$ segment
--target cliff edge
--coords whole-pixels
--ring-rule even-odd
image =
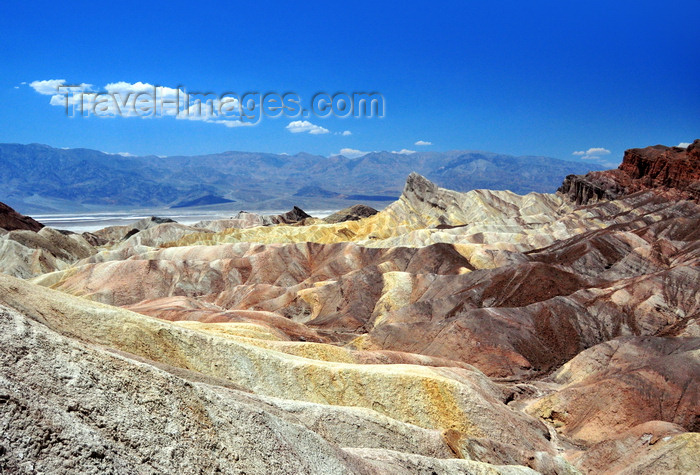
[[[592,172],[585,175],[568,175],[558,191],[566,195],[577,204],[585,204],[602,200],[610,200],[636,192],[647,190],[657,190],[674,199],[689,199],[700,203],[700,139],[693,142],[688,148],[670,147],[659,145],[642,148],[629,149],[625,152],[623,161],[617,169],[604,171]]]

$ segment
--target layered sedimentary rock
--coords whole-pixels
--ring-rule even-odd
[[[171,223],[175,223],[175,221],[171,219],[152,216],[153,217],[144,218],[131,224],[125,225],[110,226],[97,231],[92,234],[98,237],[104,243],[115,243],[127,239],[141,231],[155,227],[161,224]]]
[[[697,237],[700,218],[699,207],[691,202],[668,202],[649,192],[579,210],[551,205],[551,201],[530,205],[533,210],[549,209],[551,213],[527,214],[527,208],[506,207],[503,199],[491,220],[511,220],[506,232],[483,233],[484,225],[470,224],[434,231],[457,238],[460,244],[433,244],[423,247],[372,248],[351,242],[337,243],[256,244],[248,242],[155,249],[134,247],[102,252],[67,271],[45,275],[36,282],[108,304],[130,306],[150,315],[181,320],[228,321],[238,311],[273,312],[306,326],[322,338],[362,350],[407,352],[471,363],[492,376],[511,377],[547,373],[590,346],[627,334],[653,335],[672,332],[691,335],[698,331],[695,313],[700,305],[694,283],[699,279]],[[440,190],[416,176],[397,205],[365,221],[419,207],[424,224],[440,222],[439,209],[447,209],[445,216],[459,217],[458,205],[474,196]],[[206,305],[206,309],[175,308],[166,315],[163,308],[173,296],[187,298],[187,306]],[[252,229],[278,236],[283,226]],[[313,232],[317,225],[288,229]],[[533,234],[533,230],[551,229],[548,235]],[[488,219],[478,211],[468,211],[482,220]],[[589,228],[584,240],[575,232]],[[554,240],[558,233],[567,239]],[[276,326],[272,319],[263,325]]]
[[[585,204],[603,199],[611,199],[637,192],[651,189],[660,192],[666,192],[671,199],[689,199],[700,200],[700,138],[686,148],[667,147],[660,145],[638,149],[630,149],[625,152],[623,160],[618,169],[588,173],[584,175],[568,175],[559,191],[567,195],[578,204]]]
[[[638,337],[623,337],[599,344],[582,352],[566,364],[553,375],[553,381],[562,385],[556,392],[539,400],[527,410],[555,422],[559,431],[576,440],[596,443],[611,439],[640,425],[652,421],[664,421],[694,432],[700,431],[700,357],[700,338]]]
[[[696,432],[689,433],[679,426],[663,422],[655,421],[638,425],[627,431],[618,434],[613,438],[594,445],[589,449],[572,455],[571,458],[583,473],[636,475],[674,474],[694,473],[700,465],[700,435]]]
[[[3,370],[0,397],[12,410],[3,414],[7,440],[20,449],[0,451],[0,460],[12,469],[27,470],[28,463],[40,470],[97,471],[130,464],[142,471],[208,471],[266,473],[586,473],[690,473],[698,466],[700,399],[700,205],[692,199],[693,175],[675,173],[681,150],[652,148],[627,153],[637,168],[609,174],[639,175],[613,193],[603,187],[600,196],[582,186],[572,196],[474,190],[463,194],[440,188],[416,173],[410,176],[399,200],[372,216],[329,223],[295,212],[280,221],[243,213],[234,218],[184,227],[176,223],[147,223],[135,233],[108,230],[111,242],[88,253],[77,263],[27,282],[0,276]],[[46,444],[30,445],[32,421],[37,421]],[[80,387],[84,398],[50,387]],[[69,457],[67,435],[80,442]],[[124,451],[138,441],[148,440],[147,447]],[[268,449],[277,443],[283,449],[273,456]]]
[[[0,272],[23,278],[28,278],[43,274],[68,268],[72,263],[90,256],[97,252],[94,248],[83,236],[73,233],[62,232],[48,227],[43,227],[38,232],[27,230],[14,230],[0,236]]]
[[[147,449],[147,463],[164,463],[169,453],[153,453],[184,432],[192,432],[189,437],[200,438],[199,431],[209,431],[202,445],[210,456],[232,459],[237,451],[242,462],[274,467],[277,462],[265,458],[264,446],[253,450],[236,441],[228,442],[222,455],[211,445],[218,437],[207,428],[212,425],[230,433],[227,437],[246,437],[253,429],[215,412],[215,407],[231,407],[237,397],[214,393],[206,385],[250,391],[257,395],[249,404],[263,407],[259,397],[280,397],[308,403],[276,405],[304,418],[310,404],[360,407],[361,412],[345,409],[328,409],[349,415],[336,417],[341,420],[355,414],[356,420],[384,421],[385,428],[424,440],[415,452],[454,458],[455,452],[466,453],[470,438],[491,438],[518,453],[523,448],[554,464],[568,465],[557,459],[544,424],[503,404],[504,390],[476,370],[405,365],[363,365],[297,357],[257,346],[218,332],[190,329],[38,287],[13,278],[0,276],[0,303],[11,310],[2,313],[4,345],[3,385],[4,399],[19,406],[11,419],[76,393],[69,388],[49,394],[49,390],[73,362],[89,360],[70,375],[71,385],[88,391],[91,397],[74,398],[72,405],[58,405],[56,418],[81,419],[87,433],[79,437],[92,438],[82,458],[104,459],[104,453],[119,451],[111,448],[122,429],[129,438],[129,425],[141,426],[144,415],[128,415],[159,407],[154,417],[168,430],[161,434],[152,420],[147,426],[159,440]],[[110,348],[119,352],[110,359],[122,360],[119,355],[148,363],[183,379],[205,384],[171,381],[168,400],[153,391],[164,384],[142,373],[155,371],[145,368],[129,376],[127,367],[114,373],[114,365],[102,361],[105,349]],[[327,458],[326,463],[339,463],[344,458],[331,443],[322,444],[314,434],[280,436],[293,439],[306,437],[320,446],[317,451],[297,446],[302,458]],[[139,398],[130,411],[112,411],[103,400],[117,390],[122,398]],[[395,445],[391,448],[375,435],[365,446],[360,438],[351,446],[392,450],[401,449],[400,437],[385,436]],[[28,385],[35,384],[33,378],[44,379],[45,392],[26,401]],[[27,377],[22,369],[37,359],[52,363]],[[280,435],[261,433],[252,437],[274,445]],[[260,423],[270,416],[258,409],[250,424]],[[450,431],[456,435],[436,439],[431,431]],[[469,464],[451,463],[455,471],[468,470]],[[181,412],[183,420],[171,421],[173,409]],[[12,435],[19,441],[24,434],[14,426]],[[275,430],[285,431],[283,423],[269,422]],[[65,462],[63,454],[40,454]],[[127,381],[135,385],[126,391],[117,389]],[[80,336],[80,346],[64,338]],[[194,455],[183,456],[190,463],[199,463]],[[189,451],[197,451],[200,444],[191,441]],[[493,419],[503,420],[506,426],[493,426]],[[310,465],[307,469],[320,474],[324,470]],[[419,459],[419,465],[442,464]],[[132,437],[152,437],[136,431]],[[415,460],[415,453],[400,456]],[[189,409],[174,409],[186,403]],[[335,434],[335,440],[343,440],[342,434]],[[283,451],[280,457],[294,456]],[[39,341],[48,341],[41,349]],[[86,461],[73,459],[77,465]],[[151,389],[138,387],[153,384]],[[119,422],[125,416],[130,422]]]
[[[0,422],[3,426],[0,459],[2,469],[15,473],[102,473],[115,471],[122,473],[175,473],[208,471],[223,473],[385,473],[386,461],[395,460],[393,473],[414,473],[416,469],[446,473],[527,474],[536,472],[521,466],[496,466],[474,461],[454,459],[439,431],[422,429],[384,417],[372,411],[280,400],[248,393],[229,381],[140,358],[132,354],[107,350],[67,338],[13,310],[0,308],[2,378],[0,382]]]
[[[553,226],[555,220],[573,210],[571,204],[560,196],[532,193],[522,196],[506,191],[477,190],[461,193],[440,188],[420,175],[412,174],[408,177],[402,196],[381,212],[365,219],[332,224],[324,223],[311,223],[305,226],[292,226],[256,227],[243,229],[231,228],[212,234],[190,234],[177,241],[166,243],[164,247],[190,246],[200,244],[208,245],[241,242],[278,243],[311,242],[323,243],[356,242],[366,247],[423,246],[438,242],[491,244],[505,246],[522,244],[530,248],[551,243],[555,237],[567,237],[581,229],[567,229],[563,226]],[[580,227],[580,222],[571,224]]]
[[[241,229],[262,226],[269,226],[281,224],[295,224],[304,222],[312,217],[301,209],[295,206],[289,211],[285,213],[277,215],[264,215],[242,211],[238,213],[233,217],[229,219],[223,219],[203,221],[195,224],[194,227],[208,230],[218,232],[228,229]]]

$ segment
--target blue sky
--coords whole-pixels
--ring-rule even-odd
[[[344,150],[482,150],[519,155],[543,155],[572,160],[586,158],[605,163],[618,162],[626,148],[658,144],[674,145],[700,137],[700,38],[694,25],[700,13],[700,1],[667,2],[623,1],[611,2],[467,2],[213,2],[148,4],[124,2],[101,8],[93,2],[4,2],[0,9],[0,101],[0,141],[91,148],[111,152],[166,155],[214,153],[231,149],[295,154],[300,151],[328,155]],[[68,84],[90,83],[96,91],[115,83],[145,83],[197,91],[228,92],[295,92],[308,101],[316,92],[381,92],[386,102],[385,118],[305,118],[328,133],[291,132],[289,118],[266,118],[254,127],[227,127],[217,123],[166,118],[67,118],[63,108],[50,105],[50,97],[30,87],[31,82],[62,79]]]

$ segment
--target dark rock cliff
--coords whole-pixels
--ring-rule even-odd
[[[8,231],[17,230],[28,230],[37,232],[45,226],[30,217],[19,214],[13,209],[3,203],[0,203],[0,227]]]
[[[672,199],[688,199],[700,201],[700,138],[686,149],[678,147],[668,147],[660,145],[643,148],[630,149],[625,152],[622,164],[617,169],[598,172],[592,172],[585,175],[568,175],[558,191],[566,195],[575,203],[583,205],[601,200],[610,200],[639,191],[650,190],[657,190],[666,194]]]

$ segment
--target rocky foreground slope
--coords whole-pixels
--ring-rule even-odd
[[[700,464],[700,206],[689,193],[698,184],[677,179],[646,178],[646,170],[674,170],[677,152],[653,148],[628,152],[625,157],[656,157],[638,179],[646,185],[577,205],[575,196],[480,190],[463,193],[442,189],[417,174],[409,176],[401,198],[381,212],[348,210],[341,222],[316,220],[297,210],[273,219],[243,213],[234,219],[189,226],[149,219],[127,228],[110,228],[89,236],[65,235],[44,227],[35,237],[51,231],[76,242],[91,238],[84,251],[43,273],[10,264],[11,252],[0,259],[4,271],[32,281],[0,275],[1,372],[0,377],[0,466],[11,472],[120,473],[694,473]]]
[[[57,230],[47,227],[31,218],[20,214],[4,204],[0,202],[0,272],[23,278],[27,278],[66,268],[73,263],[98,252],[93,246],[94,242],[88,236]]]

